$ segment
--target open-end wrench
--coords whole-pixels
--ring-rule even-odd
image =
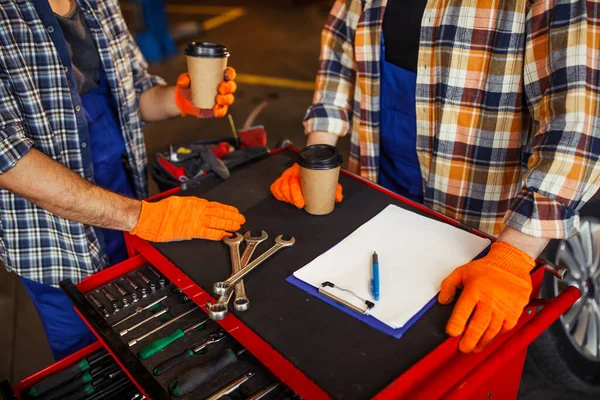
[[[232,275],[238,272],[241,268],[240,251],[239,247],[240,243],[244,241],[244,237],[236,232],[234,237],[226,237],[222,240],[229,246],[230,250],[232,270]],[[247,310],[249,307],[249,301],[245,293],[245,289],[243,281],[241,279],[235,286],[235,298],[234,303],[236,310],[241,311]]]
[[[224,295],[232,289],[234,285],[242,279],[247,274],[282,248],[293,246],[296,240],[292,237],[288,240],[283,240],[283,235],[280,235],[275,238],[275,244],[269,249],[259,256],[245,267],[226,280],[221,282],[216,282],[213,286],[214,293],[218,295]]]
[[[264,231],[262,231],[260,236],[256,237],[251,236],[251,232],[246,232],[244,235],[244,239],[246,243],[246,246],[240,260],[240,269],[246,267],[258,245],[268,238],[268,234]],[[235,285],[236,296],[234,300],[234,308],[238,311],[244,311],[248,309],[250,304],[245,292],[244,282],[242,280]],[[237,273],[239,271],[234,268],[233,273]]]

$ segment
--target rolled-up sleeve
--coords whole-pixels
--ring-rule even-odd
[[[156,86],[162,85],[166,85],[165,80],[158,76],[150,74],[148,71],[148,64],[131,34],[129,34],[129,42],[131,56],[134,85],[138,98],[144,92]]]
[[[0,104],[2,105],[0,109],[0,175],[11,169],[23,156],[27,154],[34,145],[34,141],[26,136],[24,128],[22,124],[17,103],[7,87],[5,78],[0,76]]]
[[[504,223],[534,237],[562,238],[574,235],[579,229],[578,211],[598,190],[600,183],[600,55],[598,47],[600,40],[600,8],[595,1],[571,0],[563,2],[536,1],[529,12],[527,20],[527,43],[525,56],[524,81],[527,106],[535,124],[535,133],[532,145],[533,151],[528,161],[522,190],[513,202]]]
[[[317,131],[323,131],[341,136],[345,136],[350,130],[353,95],[356,73],[356,67],[354,53],[354,35],[361,8],[360,1],[354,0],[337,0],[330,13],[328,21],[322,32],[321,42],[320,65],[317,75],[316,84],[313,100],[313,105],[308,109],[304,119],[305,130],[307,134]]]

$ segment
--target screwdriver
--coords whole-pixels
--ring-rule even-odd
[[[239,389],[240,386],[256,374],[251,371],[247,372],[221,389],[217,392],[207,398],[206,400],[217,400]]]
[[[160,338],[145,346],[141,349],[138,355],[140,359],[144,360],[150,357],[159,352],[175,341],[183,337],[188,333],[198,328],[202,329],[205,327],[205,323],[210,319],[206,318],[199,322],[196,323],[184,330],[178,328],[171,334],[167,336]]]
[[[194,308],[192,309],[187,311],[174,318],[169,321],[162,324],[156,328],[137,338],[129,341],[128,344],[130,347],[135,345],[136,344],[140,341],[157,332],[167,326],[183,317],[188,314],[198,309],[199,308]]]
[[[95,381],[91,382],[62,398],[59,400],[81,400],[85,398],[89,398],[89,394],[90,395],[94,394],[93,398],[97,398],[95,394],[102,390],[106,388],[112,387],[126,383],[130,382],[126,375],[121,377],[124,373],[121,369],[105,378],[101,378]]]
[[[40,381],[28,389],[29,396],[36,398],[42,394],[53,388],[71,380],[75,376],[90,369],[90,367],[111,356],[109,354],[106,350],[102,349],[84,358],[64,369]]]
[[[124,329],[119,332],[120,336],[123,336],[150,321],[161,316],[166,313],[169,309],[168,307],[166,308],[161,310],[147,318],[129,328]]]
[[[276,382],[260,390],[247,399],[248,400],[259,400],[265,397],[279,386],[281,384],[278,382]]]
[[[114,327],[142,312],[153,307],[154,306],[167,298],[167,296],[164,296],[159,299],[149,304],[144,307],[136,307],[135,312],[112,325],[112,327]]]
[[[120,370],[120,368],[113,360],[112,363],[88,370],[82,375],[73,380],[64,383],[43,394],[40,398],[42,400],[61,399],[66,395],[77,390],[81,387],[96,380],[103,375],[109,375]]]
[[[197,367],[190,369],[182,375],[177,377],[176,380],[172,381],[169,386],[170,393],[174,396],[182,396],[190,393],[215,377],[221,370],[237,361],[237,357],[246,351],[246,349],[241,350],[236,354],[232,349],[226,349],[218,358],[209,360]]]
[[[164,361],[157,366],[153,370],[154,375],[157,376],[161,375],[167,372],[173,368],[178,365],[186,359],[200,352],[210,345],[218,342],[222,340],[226,337],[226,332],[222,329],[214,333],[211,333],[207,339],[202,343],[194,348],[190,348],[185,350],[181,353],[170,358]]]

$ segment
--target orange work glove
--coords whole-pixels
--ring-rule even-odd
[[[300,209],[305,207],[305,200],[301,189],[300,172],[300,168],[298,164],[295,164],[286,170],[271,186],[271,192],[277,200],[293,204],[295,206]],[[336,191],[336,202],[341,202],[343,198],[342,187],[339,182]]]
[[[495,242],[486,256],[457,268],[442,282],[438,300],[441,304],[449,304],[454,299],[458,286],[463,288],[446,328],[447,333],[454,337],[464,333],[458,348],[463,352],[482,351],[493,338],[514,328],[530,298],[532,287],[530,272],[535,266],[535,261],[526,253],[505,242]]]
[[[193,239],[198,238],[213,240],[220,240],[226,236],[230,236],[230,232],[238,231],[245,220],[244,216],[234,207],[194,197],[183,197],[173,196],[154,203],[143,201],[140,215],[137,224],[130,233],[148,241],[157,242],[162,242]]]
[[[228,111],[228,106],[234,102],[234,98],[233,93],[235,93],[237,86],[234,80],[236,76],[236,72],[232,67],[228,67],[225,71],[224,76],[224,81],[219,84],[218,89],[218,93],[216,97],[216,104],[212,110],[201,109],[194,106],[191,101],[190,87],[191,81],[188,73],[181,74],[178,79],[175,94],[175,101],[178,108],[181,112],[183,116],[188,115],[192,115],[198,118],[220,118],[225,116]]]

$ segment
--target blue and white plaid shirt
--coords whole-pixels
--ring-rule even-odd
[[[0,126],[0,174],[8,171],[33,147],[87,179],[93,180],[92,156],[87,141],[87,123],[78,92],[65,39],[47,0],[3,0],[0,4]],[[107,266],[108,261],[99,244],[93,227],[63,219],[8,191],[0,189],[0,258],[7,268],[28,279],[55,286],[63,279],[69,278],[77,282]],[[147,195],[146,176],[146,152],[142,134],[138,100],[141,93],[164,81],[147,73],[147,65],[125,24],[117,0],[77,0],[99,51],[102,64],[117,104],[122,133],[125,140],[129,165],[131,169],[136,197],[143,198]]]

